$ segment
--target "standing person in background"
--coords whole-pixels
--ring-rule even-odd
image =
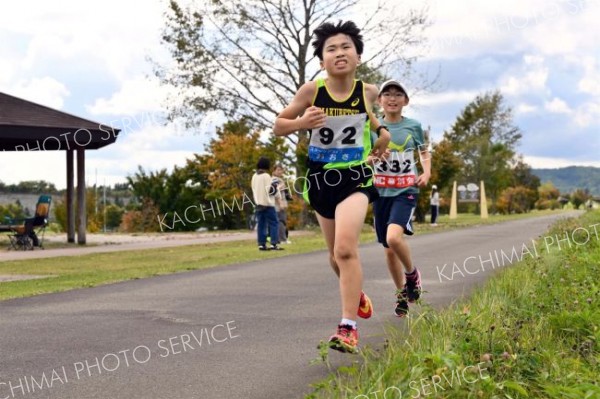
[[[251,183],[254,201],[256,208],[257,229],[258,249],[263,251],[270,250],[283,250],[278,245],[278,222],[275,207],[275,196],[278,194],[276,186],[272,184],[272,179],[269,174],[270,166],[270,160],[262,156],[257,163],[257,172],[253,175]],[[268,225],[270,236],[271,244],[268,248],[266,244],[267,236],[266,231]]]
[[[278,193],[275,199],[275,204],[278,221],[278,239],[279,243],[292,243],[288,240],[287,219],[287,211],[288,205],[287,198],[286,185],[283,179],[284,170],[280,164],[276,164],[273,171],[273,184],[277,187]]]
[[[431,225],[433,226],[437,226],[437,219],[439,212],[439,195],[438,190],[436,185],[432,185],[432,189],[430,201],[431,209]]]

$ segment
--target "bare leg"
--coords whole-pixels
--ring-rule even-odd
[[[359,304],[362,287],[362,271],[358,252],[359,236],[364,223],[368,206],[368,199],[366,195],[362,193],[354,193],[339,204],[336,209],[336,215],[334,249],[334,259],[339,269],[340,285],[340,289],[342,304],[342,317],[345,318],[355,320]]]
[[[339,269],[335,260],[334,253],[335,227],[335,219],[327,219],[316,212],[317,219],[326,242],[329,252],[329,261],[330,265],[335,273],[339,278],[340,274]]]
[[[406,279],[403,266],[400,260],[396,255],[393,250],[389,248],[385,248],[386,259],[389,271],[395,284],[397,289],[401,290],[404,286],[406,282]]]
[[[410,273],[414,271],[414,269],[411,258],[411,254],[409,246],[404,237],[404,230],[400,225],[394,224],[389,224],[387,231],[386,240],[390,248],[404,266],[406,273]],[[390,267],[390,263],[388,261],[388,267]],[[394,275],[390,268],[393,277]],[[395,277],[394,280],[396,282]]]

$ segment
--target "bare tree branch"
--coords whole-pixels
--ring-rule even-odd
[[[258,129],[269,130],[278,112],[285,107],[300,86],[318,75],[320,71],[318,60],[311,52],[311,34],[316,27],[326,21],[348,18],[352,13],[361,12],[363,23],[363,34],[368,52],[363,59],[361,75],[377,80],[384,78],[389,71],[409,72],[417,56],[405,54],[417,54],[428,24],[425,10],[406,10],[401,15],[383,0],[376,5],[363,12],[360,6],[366,4],[361,0],[202,0],[186,9],[180,6],[178,0],[170,0],[162,39],[171,56],[169,65],[155,64],[155,72],[162,83],[175,88],[177,93],[168,105],[169,119],[182,118],[189,127],[202,123],[202,115],[209,111],[219,110],[231,118],[244,118]],[[305,131],[288,136],[288,140],[302,151],[309,136]]]

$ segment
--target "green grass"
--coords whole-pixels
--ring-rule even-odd
[[[388,344],[382,349],[364,351],[361,362],[339,369],[325,380],[315,384],[315,391],[309,398],[382,398],[387,389],[387,398],[504,398],[508,399],[527,398],[543,399],[548,398],[600,398],[600,243],[589,226],[598,223],[597,230],[600,235],[600,211],[595,211],[578,218],[557,222],[547,235],[571,233],[580,227],[587,228],[593,237],[584,245],[556,249],[535,259],[529,257],[493,277],[469,298],[444,310],[436,311],[425,305],[421,314],[408,317],[405,329],[388,328]],[[585,233],[581,229],[574,238],[579,242],[586,242]]]
[[[235,241],[231,242],[144,250],[111,252],[78,256],[0,262],[0,275],[20,274],[29,275],[50,275],[55,277],[39,279],[0,283],[0,300],[92,286],[131,279],[135,279],[239,263],[313,251],[324,248],[323,238],[318,234],[315,233],[297,237],[292,245],[286,246],[286,251],[274,251],[262,252],[257,250],[255,241]]]
[[[89,287],[131,279],[136,279],[264,259],[326,249],[325,243],[318,230],[310,234],[293,237],[293,244],[286,246],[286,251],[268,252],[257,252],[255,241],[251,240],[146,250],[126,251],[78,256],[0,262],[0,275],[22,274],[27,275],[46,275],[51,276],[46,278],[0,283],[0,300]],[[534,212],[524,215],[493,216],[483,221],[476,215],[459,215],[459,219],[450,222],[445,216],[441,218],[439,226],[434,228],[426,224],[416,225],[417,234],[461,228],[486,223],[496,223],[517,218],[541,216],[557,212]],[[362,243],[375,242],[375,234],[369,226],[365,226],[361,239]]]
[[[461,227],[480,225],[492,224],[507,221],[524,219],[534,217],[553,215],[562,212],[567,212],[571,210],[564,209],[566,210],[541,210],[543,211],[534,210],[528,213],[521,214],[499,215],[489,215],[488,219],[483,219],[477,214],[458,214],[457,219],[450,220],[448,215],[441,215],[438,219],[438,226],[432,227],[427,223],[418,226],[423,229],[421,230],[428,231],[432,230],[434,231],[450,229]],[[430,221],[428,217],[426,221]]]

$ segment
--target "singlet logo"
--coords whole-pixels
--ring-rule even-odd
[[[360,98],[356,98],[351,104],[351,106],[355,107],[356,106],[360,103]]]

